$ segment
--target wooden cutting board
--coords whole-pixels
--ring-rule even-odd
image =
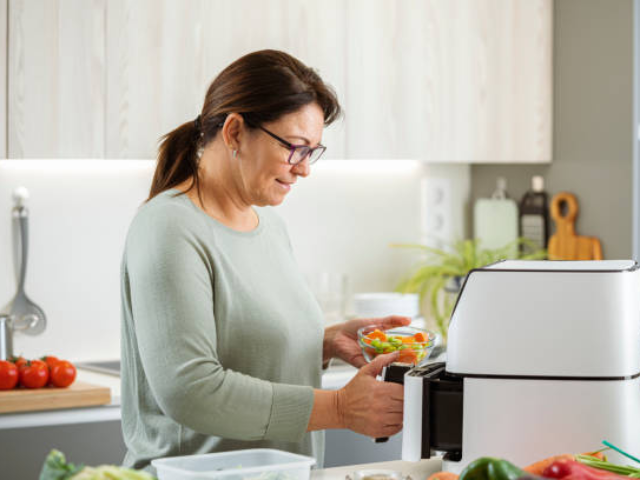
[[[102,405],[110,403],[111,399],[110,388],[77,381],[67,388],[50,388],[34,389],[18,388],[11,390],[0,391],[0,413],[9,413],[69,408]]]
[[[552,260],[603,260],[602,248],[599,239],[595,237],[583,236],[577,235],[575,231],[575,222],[579,209],[577,199],[573,194],[566,192],[562,192],[555,195],[551,202],[551,215],[556,224],[556,231],[549,241],[548,248],[548,257]],[[563,216],[563,205],[566,205],[566,214]]]

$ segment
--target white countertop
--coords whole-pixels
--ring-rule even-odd
[[[98,385],[109,387],[111,391],[111,403],[103,406],[75,408],[43,411],[4,414],[0,414],[0,430],[4,429],[47,426],[120,420],[121,416],[120,403],[121,393],[120,377],[85,370],[78,367],[77,380]],[[322,389],[338,389],[345,385],[358,371],[354,368],[345,364],[333,366],[323,374]]]
[[[425,480],[434,473],[441,471],[442,467],[442,462],[440,457],[436,457],[429,460],[422,460],[418,462],[393,461],[350,466],[315,470],[311,471],[311,480],[345,480],[346,475],[357,470],[390,470],[399,471],[406,475],[410,476],[412,480]]]

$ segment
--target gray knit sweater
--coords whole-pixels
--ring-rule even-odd
[[[276,448],[315,456],[322,466],[324,444],[322,432],[307,433],[306,429],[313,404],[313,388],[320,388],[323,332],[322,314],[295,261],[284,224],[271,208],[258,208],[259,226],[249,233],[237,232],[212,219],[176,190],[170,190],[157,196],[139,210],[129,229],[121,269],[122,324],[121,331],[122,369],[122,428],[128,450],[124,462],[125,466],[149,469],[149,462],[155,458],[259,447]]]

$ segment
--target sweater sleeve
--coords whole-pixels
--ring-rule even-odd
[[[214,305],[214,271],[211,259],[193,224],[173,215],[161,216],[139,216],[128,237],[125,256],[126,272],[136,339],[143,369],[155,400],[165,415],[193,430],[205,434],[240,440],[267,439],[300,442],[306,431],[313,404],[313,391],[312,387],[273,383],[224,368],[218,359]]]

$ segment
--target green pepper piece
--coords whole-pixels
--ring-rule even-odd
[[[489,457],[483,457],[474,461],[467,466],[460,475],[459,480],[515,480],[534,479],[541,478],[522,470],[509,462],[505,460]]]

